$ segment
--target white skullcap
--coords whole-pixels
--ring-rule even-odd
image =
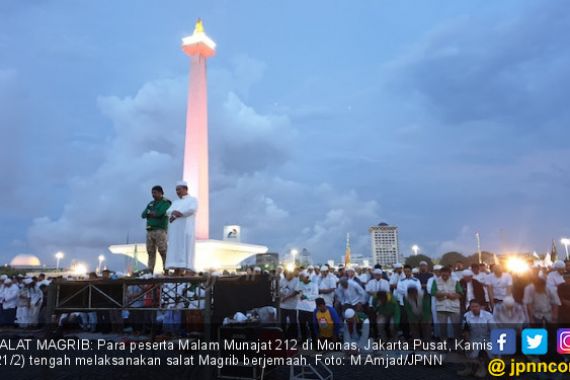
[[[426,265],[427,267],[428,263],[425,261],[420,261],[419,265],[421,266],[422,265]]]
[[[11,278],[7,278],[3,281],[6,283],[12,283],[12,279]]]
[[[302,271],[298,274],[301,276],[307,277],[308,276],[308,272],[305,270]]]
[[[472,277],[474,275],[472,271],[468,269],[467,269],[462,272],[463,277]]]
[[[182,180],[180,182],[179,180],[176,184],[176,187],[182,186],[183,187],[188,187],[188,183],[186,181]]]
[[[350,268],[346,268],[346,271],[349,272],[350,271],[355,272],[355,269],[351,267]]]
[[[306,268],[309,269],[314,269],[314,266],[312,265],[310,265]]]
[[[412,271],[412,273],[416,274],[419,273],[419,268],[413,268]]]
[[[434,265],[433,270],[437,271],[442,269],[443,267],[442,265],[436,264],[438,265]]]
[[[24,284],[28,285],[32,283],[34,281],[30,278],[25,278],[23,281]]]
[[[320,271],[328,271],[329,269],[329,267],[328,267],[324,265],[320,267]]]
[[[372,273],[375,275],[382,275],[383,271],[381,269],[377,268],[375,269],[374,269]]]
[[[254,266],[254,271],[257,272],[261,272],[261,268],[257,266],[255,268]]]
[[[565,263],[563,261],[559,260],[557,260],[553,265],[553,269],[557,270],[560,269],[565,269]]]
[[[348,308],[345,312],[344,315],[345,319],[349,319],[354,317],[355,316],[355,312],[352,308]]]
[[[504,306],[511,307],[515,305],[515,300],[512,296],[508,296],[503,299]]]
[[[7,275],[3,274],[4,275],[0,275],[0,280],[5,280],[9,277]]]
[[[394,269],[399,269],[403,268],[403,265],[400,263],[395,263],[393,266]]]

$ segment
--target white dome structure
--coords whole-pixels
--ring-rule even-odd
[[[15,267],[37,267],[41,266],[41,264],[40,259],[36,256],[28,254],[21,254],[16,256],[11,260],[10,265],[10,266]]]

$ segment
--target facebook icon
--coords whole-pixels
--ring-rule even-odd
[[[493,329],[491,333],[491,340],[492,346],[491,353],[495,355],[511,355],[516,353],[516,333],[514,329]]]

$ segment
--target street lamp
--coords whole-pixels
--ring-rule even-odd
[[[60,260],[64,257],[64,253],[60,251],[55,254],[56,262],[56,270],[60,270],[59,269]]]
[[[418,245],[413,245],[412,248],[413,251],[415,256],[417,256],[418,255],[419,247]]]
[[[569,252],[568,247],[570,244],[570,239],[568,238],[563,238],[562,240],[561,238],[561,243],[565,246],[566,256],[566,260],[569,260]]]
[[[98,272],[101,273],[101,267],[102,263],[105,259],[105,256],[103,255],[99,255],[98,258],[99,263],[98,268]]]

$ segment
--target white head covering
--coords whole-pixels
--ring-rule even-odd
[[[374,269],[372,273],[375,275],[382,275],[383,271],[381,269],[377,268],[375,269]]]
[[[419,268],[413,268],[412,271],[413,274],[415,274],[419,273]]]
[[[304,270],[300,272],[299,275],[305,277],[309,276],[308,275],[308,272],[305,270]]]
[[[395,263],[393,266],[394,269],[399,269],[403,268],[403,265],[400,263]]]
[[[427,267],[428,263],[427,262],[422,260],[423,261],[420,261],[419,265],[422,266],[422,265],[426,265]]]
[[[2,281],[7,279],[8,277],[7,275],[3,274],[4,275],[0,275],[0,280],[2,280]]]
[[[463,271],[462,276],[465,277],[472,277],[474,274],[471,270],[467,269]]]
[[[314,266],[313,265],[309,265],[307,268],[308,270],[313,269],[314,269]]]
[[[261,268],[257,266],[255,267],[254,268],[254,272],[261,272]]]
[[[182,180],[181,180],[176,183],[176,187],[179,187],[180,186],[188,188],[188,183],[186,181]]]
[[[355,315],[355,311],[351,308],[347,308],[344,314],[345,319],[349,319],[354,317]]]
[[[10,284],[12,283],[12,279],[10,278],[6,278],[4,281],[5,284]]]
[[[30,278],[25,278],[23,281],[24,284],[28,285],[32,283],[34,281]]]
[[[442,265],[436,264],[438,265],[434,265],[433,270],[437,271],[442,269],[443,267]]]
[[[247,318],[243,313],[239,312],[237,312],[234,316],[233,318],[234,320],[239,322],[243,322],[247,320]]]
[[[324,265],[320,267],[320,271],[328,271],[329,269],[329,267]]]
[[[553,265],[553,269],[557,270],[561,269],[565,269],[565,263],[563,261],[559,260],[557,260]]]

